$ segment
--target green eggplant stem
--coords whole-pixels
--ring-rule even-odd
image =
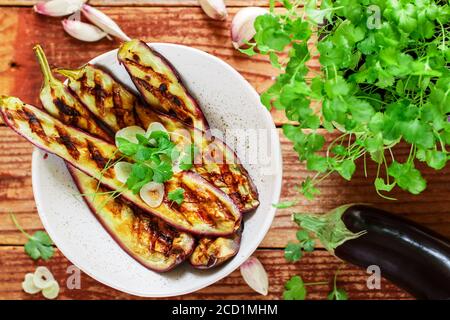
[[[74,80],[78,79],[80,71],[82,70],[78,69],[70,69],[62,68],[58,68],[54,70],[56,71],[56,72],[66,77]]]
[[[40,45],[36,45],[33,49],[34,50],[40,66],[42,72],[44,77],[44,82],[49,84],[52,82],[56,81],[56,80],[53,75],[47,59],[43,50],[41,46]]]

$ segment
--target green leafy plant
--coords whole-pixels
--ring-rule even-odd
[[[299,158],[314,175],[299,184],[299,191],[309,200],[319,193],[317,184],[332,173],[337,173],[347,180],[351,180],[356,168],[355,160],[362,158],[367,177],[367,160],[375,161],[377,169],[374,187],[380,195],[390,199],[386,194],[396,186],[413,194],[418,194],[426,188],[426,182],[416,165],[418,161],[426,163],[430,167],[440,171],[446,164],[449,156],[446,149],[450,141],[450,126],[447,115],[450,111],[450,8],[447,0],[335,0],[324,0],[319,3],[311,1],[280,1],[286,10],[274,10],[275,1],[270,1],[270,13],[257,18],[254,25],[256,32],[254,39],[243,52],[252,56],[255,52],[268,55],[273,66],[282,70],[272,87],[261,95],[261,101],[268,109],[275,108],[284,111],[288,119],[297,123],[283,125],[283,132],[293,143]],[[401,142],[407,143],[411,148],[405,160],[395,154],[394,147]],[[340,132],[339,136],[326,145],[324,130]],[[319,55],[320,72],[308,69],[308,63]]]
[[[38,260],[40,258],[47,260],[51,258],[54,254],[53,242],[52,241],[46,232],[42,231],[38,231],[31,235],[26,232],[20,225],[17,220],[14,214],[9,214],[14,224],[21,233],[25,235],[28,239],[27,243],[24,245],[24,249],[27,254],[34,260]]]
[[[182,188],[178,188],[174,190],[169,192],[168,195],[168,199],[172,201],[173,201],[179,205],[184,201],[184,194],[185,190]]]
[[[296,237],[299,242],[291,242],[286,246],[284,255],[286,260],[290,262],[295,262],[300,260],[303,255],[303,251],[309,252],[313,251],[315,247],[315,243],[314,239],[310,237],[309,233],[305,230],[300,230],[296,232]]]
[[[135,162],[132,166],[130,175],[126,182],[126,186],[135,193],[139,193],[140,189],[147,183],[151,181],[162,183],[170,179],[173,175],[173,161],[180,157],[180,169],[187,170],[192,167],[193,159],[195,148],[192,143],[186,147],[186,151],[181,158],[180,153],[175,147],[175,144],[171,141],[168,133],[163,131],[153,131],[148,137],[140,134],[136,134],[137,143],[128,140],[120,137],[116,139],[118,143],[118,150],[124,155]],[[178,202],[179,197],[174,201]]]
[[[307,295],[307,286],[326,285],[330,283],[328,281],[318,282],[312,282],[308,283],[303,281],[303,279],[297,275],[292,277],[285,284],[285,290],[283,293],[283,298],[286,300],[305,300]],[[337,279],[338,271],[336,271],[334,277],[333,284],[333,288],[331,292],[326,296],[330,300],[347,300],[348,296],[345,290],[337,287]]]

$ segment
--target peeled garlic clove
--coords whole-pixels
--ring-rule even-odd
[[[155,208],[160,206],[163,200],[164,196],[164,184],[160,183],[153,182],[149,182],[142,187],[140,191],[140,196],[144,202],[150,206],[150,207]]]
[[[144,129],[138,126],[131,126],[123,128],[116,132],[115,136],[116,140],[116,144],[118,147],[117,138],[123,138],[133,143],[138,143],[138,141],[136,137],[137,134],[145,135],[146,133]]]
[[[226,7],[223,0],[198,0],[199,3],[205,13],[211,18],[217,20],[225,20],[227,16],[227,12]]]
[[[60,288],[58,282],[54,280],[52,280],[49,286],[43,289],[42,292],[43,296],[47,299],[55,299],[59,294]]]
[[[231,33],[232,43],[235,48],[239,48],[252,39],[256,33],[254,26],[255,19],[259,16],[269,13],[267,9],[256,7],[249,7],[241,9],[237,12],[232,21],[231,28]]]
[[[36,287],[42,289],[44,289],[51,285],[54,280],[54,278],[52,274],[48,268],[41,266],[36,269],[36,270],[33,276],[33,282]]]
[[[250,257],[247,261],[242,264],[240,268],[241,275],[250,288],[263,295],[268,295],[268,289],[269,285],[268,276],[263,266],[259,260],[254,257]]]
[[[66,32],[73,37],[79,40],[87,42],[94,42],[104,38],[107,34],[98,28],[93,25],[76,20],[65,19],[62,22],[63,27]]]
[[[107,33],[120,39],[124,41],[128,41],[131,40],[111,18],[99,10],[91,6],[84,4],[81,8],[82,13],[85,15],[88,20],[94,24]]]
[[[127,162],[121,161],[119,162],[118,162],[114,165],[114,169],[116,177],[117,180],[123,183],[125,183],[130,175],[132,170],[132,164]]]
[[[35,294],[41,291],[41,289],[35,286],[33,279],[34,278],[34,274],[30,273],[27,273],[25,276],[24,280],[22,283],[22,287],[23,291],[29,294]]]
[[[50,1],[44,2],[39,2],[35,4],[33,8],[35,12],[43,15],[57,17],[69,15],[79,10],[83,4],[87,0],[54,0]]]

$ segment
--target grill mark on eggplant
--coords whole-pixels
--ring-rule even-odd
[[[90,157],[96,163],[97,167],[103,170],[106,166],[108,162],[108,159],[104,158],[100,151],[92,142],[88,140],[87,142],[87,146],[89,151]],[[111,167],[106,170],[105,170],[104,174],[109,177],[112,177],[112,167]]]
[[[117,123],[117,125],[121,128],[127,126],[125,119],[129,115],[129,111],[122,108],[122,100],[120,94],[120,88],[115,84],[113,84],[112,100],[113,104],[112,112],[114,113]]]
[[[57,126],[55,126],[55,128],[58,133],[59,137],[57,138],[58,142],[62,143],[65,147],[74,160],[78,160],[80,156],[80,153],[76,147],[76,142],[73,141],[70,136],[64,128]]]
[[[47,143],[49,143],[49,139],[44,130],[38,118],[29,110],[25,107],[23,107],[21,111],[21,116],[28,121],[31,131],[36,134],[43,140]]]
[[[72,107],[71,107],[62,100],[64,99],[58,98],[54,98],[53,102],[58,109],[63,115],[68,116],[72,118],[69,122],[73,122],[75,119],[76,118],[80,116],[80,114],[77,110]]]

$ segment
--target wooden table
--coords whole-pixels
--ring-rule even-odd
[[[283,249],[287,242],[295,238],[295,226],[290,219],[292,212],[323,212],[341,204],[357,202],[371,203],[419,222],[445,235],[450,236],[450,211],[447,206],[450,202],[450,168],[436,172],[425,168],[425,177],[429,182],[427,190],[417,197],[401,191],[394,193],[399,201],[387,201],[377,196],[372,185],[373,176],[365,179],[360,165],[352,182],[345,182],[337,176],[332,176],[321,184],[322,194],[314,201],[302,200],[297,207],[278,211],[270,231],[255,254],[265,266],[270,278],[269,295],[264,297],[253,292],[243,281],[238,271],[208,288],[179,298],[186,299],[281,299],[284,284],[291,276],[299,274],[307,281],[326,281],[331,279],[336,269],[340,267],[339,285],[346,289],[351,299],[411,299],[408,294],[383,279],[381,290],[369,290],[366,286],[366,271],[343,263],[319,247],[296,264],[286,262],[283,256]],[[48,262],[34,262],[23,252],[24,237],[13,225],[7,213],[14,212],[21,225],[30,233],[42,228],[36,209],[31,186],[31,158],[32,146],[0,123],[0,299],[37,299],[41,295],[31,296],[21,292],[21,282],[26,272],[32,272],[38,264],[48,266],[60,282],[62,289],[59,298],[64,299],[131,299],[135,297],[108,288],[83,273],[81,290],[68,290],[65,285],[67,277],[66,270],[71,263],[59,252]],[[91,0],[91,4],[97,6],[117,21],[128,35],[152,42],[171,42],[195,47],[217,56],[234,67],[260,92],[269,86],[275,73],[265,57],[249,58],[238,53],[231,46],[229,34],[230,20],[239,8],[246,5],[267,5],[266,0],[227,0],[230,16],[226,22],[213,21],[203,14],[196,1],[188,0]],[[59,19],[40,16],[31,10],[32,0],[0,0],[0,94],[16,95],[29,103],[38,104],[38,93],[42,78],[32,50],[33,45],[40,43],[45,49],[51,63],[60,66],[77,67],[99,54],[117,47],[119,43],[115,41],[103,40],[97,43],[83,43],[68,36],[64,32]],[[284,164],[282,200],[291,200],[297,197],[294,185],[308,174],[300,164],[290,142],[281,137]],[[330,285],[310,287],[308,299],[325,299]],[[272,113],[278,128],[286,121],[280,113]],[[400,148],[397,153],[407,153],[407,148]],[[316,60],[310,67],[319,68]]]

